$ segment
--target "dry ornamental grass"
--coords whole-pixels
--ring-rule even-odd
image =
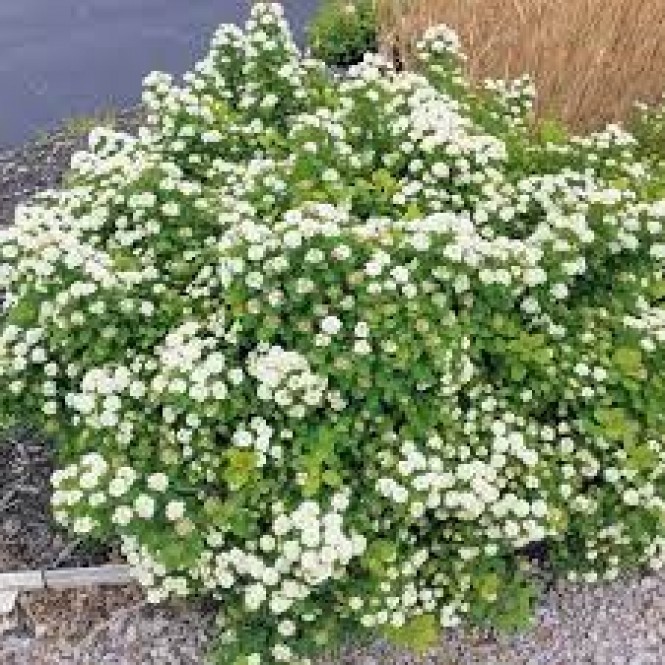
[[[627,117],[636,101],[651,103],[659,101],[665,88],[665,0],[377,0],[383,42],[396,44],[401,57],[408,62],[414,38],[427,26],[444,22],[459,32],[469,59],[469,72],[473,78],[517,77],[528,72],[535,78],[539,94],[537,112],[540,117],[556,116],[578,129],[595,127]]]

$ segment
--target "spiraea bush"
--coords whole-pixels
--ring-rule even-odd
[[[178,86],[164,73],[148,76],[144,97],[149,123],[136,138],[102,129],[91,133],[89,151],[75,156],[67,190],[49,192],[17,211],[14,227],[2,231],[0,273],[5,291],[0,340],[1,405],[4,424],[31,422],[54,435],[60,468],[53,475],[54,518],[78,534],[118,539],[150,601],[199,594],[219,600],[218,662],[233,665],[304,661],[350,634],[380,635],[415,650],[431,646],[440,628],[466,622],[509,628],[527,622],[536,589],[528,563],[535,552],[554,574],[591,582],[641,567],[661,568],[665,559],[665,309],[665,180],[660,162],[633,136],[616,125],[584,138],[567,137],[554,123],[530,129],[533,89],[528,80],[467,85],[457,36],[445,27],[428,30],[419,46],[420,72],[398,72],[374,56],[340,76],[297,54],[278,5],[258,4],[244,31],[220,27],[208,56]]]

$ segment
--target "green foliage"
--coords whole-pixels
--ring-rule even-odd
[[[365,53],[375,52],[378,47],[378,32],[376,14],[376,0],[324,0],[309,25],[307,32],[307,42],[313,56],[329,65],[343,67],[361,61]]]
[[[423,653],[437,644],[440,636],[437,618],[433,615],[427,614],[417,616],[412,619],[406,624],[398,628],[390,628],[387,632],[387,636],[389,640],[398,646],[408,649],[417,653]]]
[[[638,141],[641,154],[657,162],[665,162],[665,99],[661,105],[652,107],[644,105],[637,105],[629,124],[629,128]]]

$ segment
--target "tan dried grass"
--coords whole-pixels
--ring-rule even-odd
[[[517,77],[529,72],[537,83],[539,94],[537,117],[559,117],[574,128],[590,128],[627,117],[636,101],[654,103],[660,99],[665,88],[665,0],[377,0],[382,43],[394,45],[405,62],[409,62],[414,40],[427,26],[445,22],[460,33],[469,61],[469,73],[474,78]]]

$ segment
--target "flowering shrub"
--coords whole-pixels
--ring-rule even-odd
[[[527,619],[535,590],[525,563],[536,551],[555,572],[591,582],[637,566],[661,567],[665,559],[665,435],[664,178],[634,137],[617,126],[584,138],[568,138],[554,127],[531,133],[528,118],[534,91],[528,80],[489,83],[480,90],[464,83],[458,37],[444,27],[430,30],[419,45],[422,73],[397,73],[374,56],[339,78],[317,61],[299,58],[277,4],[256,6],[245,30],[220,27],[209,54],[178,88],[166,74],[149,75],[144,93],[149,125],[135,138],[103,129],[90,134],[90,151],[74,157],[68,187],[18,209],[14,228],[2,230],[0,276],[6,290],[0,339],[1,410],[5,423],[33,421],[56,436],[60,469],[53,474],[55,519],[79,534],[118,538],[150,600],[204,593],[220,600],[218,662],[239,665],[300,661],[358,629],[420,650],[435,641],[438,629],[466,621],[511,627]]]

